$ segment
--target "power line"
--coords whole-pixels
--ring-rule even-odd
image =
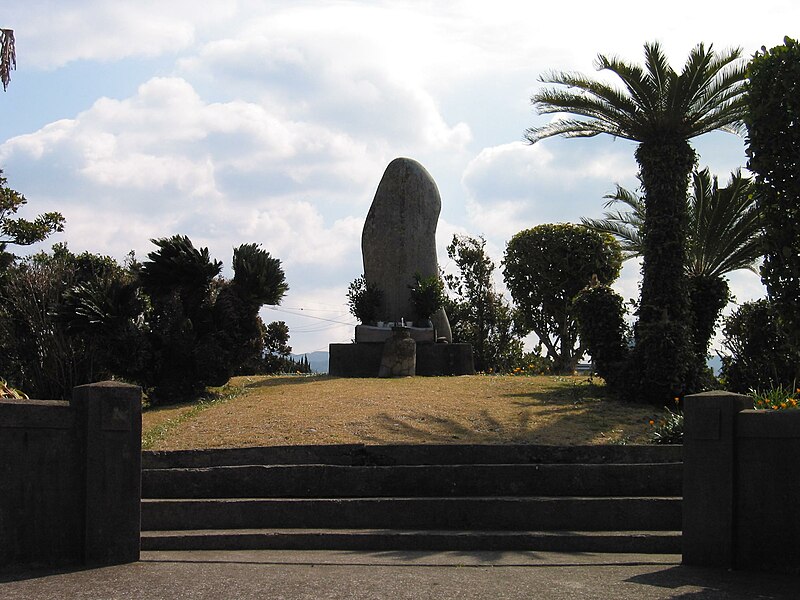
[[[295,307],[280,305],[282,309],[295,310],[307,312],[335,312],[330,309],[342,309],[346,308],[346,305],[340,304],[338,305],[321,305],[323,306],[327,306],[330,308],[317,308],[299,307]],[[343,311],[336,311],[341,313],[346,315],[346,311],[342,310]],[[278,305],[267,305],[273,308]]]
[[[344,321],[309,315],[301,313],[293,312],[289,310],[284,309],[273,306],[268,306],[267,308],[276,312],[280,312],[294,316],[298,316],[306,318],[329,322],[338,324],[352,326],[356,324],[353,321],[347,322]]]

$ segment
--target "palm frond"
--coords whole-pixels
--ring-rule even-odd
[[[605,233],[614,236],[620,244],[623,256],[623,260],[638,257],[642,255],[642,243],[640,235],[640,229],[632,224],[627,224],[614,217],[619,215],[608,215],[603,219],[595,219],[581,218],[581,223],[587,228],[600,233]]]
[[[595,121],[588,121],[572,119],[560,119],[541,127],[531,128],[527,129],[525,133],[525,138],[531,143],[535,143],[543,139],[560,135],[570,138],[573,137],[591,137],[603,133],[609,134],[621,137],[617,131],[612,129],[603,122]]]
[[[760,216],[752,182],[738,171],[733,172],[726,187],[721,189],[706,169],[693,175],[692,190],[689,199],[690,206],[689,241],[689,261],[687,268],[691,274],[711,277],[718,276],[740,269],[756,270],[756,265],[762,254]]]
[[[592,230],[613,235],[620,243],[624,260],[641,256],[643,247],[641,233],[643,229],[645,209],[642,199],[627,189],[617,185],[615,193],[603,197],[608,200],[603,207],[608,208],[617,203],[623,203],[632,210],[624,212],[620,211],[610,212],[605,212],[602,219],[595,219],[581,218],[582,224]]]
[[[645,63],[647,74],[647,79],[651,84],[652,91],[655,97],[651,112],[664,112],[667,107],[667,98],[672,88],[674,88],[675,73],[669,64],[667,58],[658,42],[645,43]]]
[[[653,109],[654,96],[652,87],[648,86],[646,77],[642,69],[637,65],[630,65],[615,57],[608,57],[604,55],[598,55],[595,63],[597,70],[607,70],[613,73],[619,77],[630,95],[633,107],[630,112],[641,111],[647,111]]]
[[[741,133],[743,116],[746,110],[744,95],[745,66],[741,60],[741,49],[735,49],[717,54],[711,45],[698,44],[690,53],[680,75],[672,69],[659,43],[645,43],[645,68],[629,64],[613,56],[599,55],[594,63],[599,70],[607,70],[615,74],[622,85],[615,87],[578,73],[553,71],[539,79],[544,83],[564,86],[568,89],[546,88],[532,96],[531,100],[539,114],[569,113],[583,119],[567,119],[527,130],[526,138],[532,143],[551,136],[584,137],[605,133],[634,141],[659,143],[665,139],[689,139],[717,129]]]

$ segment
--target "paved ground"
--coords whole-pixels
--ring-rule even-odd
[[[250,551],[246,552],[143,552],[141,562],[122,566],[77,570],[0,570],[0,596],[3,600],[28,599],[120,599],[272,599],[279,600],[322,599],[509,599],[637,599],[723,600],[727,599],[800,599],[800,577],[700,569],[679,566],[680,555],[576,554],[525,552],[362,552]]]

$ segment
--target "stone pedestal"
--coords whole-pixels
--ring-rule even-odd
[[[428,376],[471,375],[475,374],[472,348],[471,344],[453,343],[417,343],[415,371],[416,376]],[[329,375],[339,377],[376,377],[380,369],[384,344],[383,342],[366,342],[362,343],[330,344],[330,349]]]

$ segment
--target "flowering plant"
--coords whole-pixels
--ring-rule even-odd
[[[768,390],[764,391],[751,390],[749,394],[754,400],[754,408],[758,409],[779,410],[800,408],[800,388],[793,386],[792,387],[779,385]]]

